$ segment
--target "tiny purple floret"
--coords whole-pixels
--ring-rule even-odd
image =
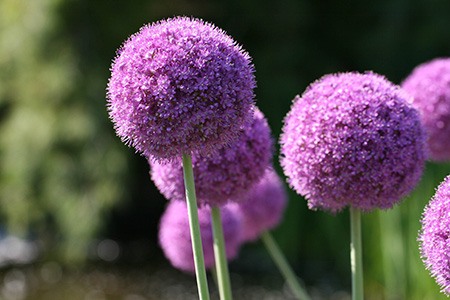
[[[214,154],[206,157],[197,155],[193,155],[192,159],[196,190],[197,202],[201,205],[222,205],[231,200],[238,199],[263,177],[266,169],[272,165],[273,143],[269,126],[263,114],[256,108],[250,125],[244,128],[242,133],[237,141],[229,147],[224,147]],[[157,187],[168,200],[185,200],[185,195],[182,162],[178,160],[161,163],[150,159],[151,177]]]
[[[128,145],[132,146],[146,157],[152,156],[159,160],[171,160],[184,154],[198,153],[203,156],[212,153],[237,139],[241,127],[246,125],[251,120],[255,86],[254,69],[249,56],[230,36],[213,25],[194,18],[176,17],[144,26],[123,44],[113,62],[107,92],[109,115],[113,122],[118,136]]]
[[[424,149],[425,137],[418,113],[409,103],[407,94],[383,77],[374,73],[368,72],[363,74],[357,73],[346,73],[327,75],[310,85],[301,97],[296,95],[290,111],[285,118],[281,138],[281,164],[291,186],[299,194],[307,199],[309,208],[337,212],[348,206],[367,211],[377,208],[388,209],[397,203],[415,187],[422,175],[426,153]]]
[[[425,209],[421,220],[422,228],[419,237],[421,255],[425,265],[441,288],[441,291],[450,297],[450,176],[448,176],[440,185],[437,189],[435,194]]]
[[[242,238],[246,241],[255,241],[264,232],[275,228],[281,221],[287,202],[287,193],[283,182],[276,172],[272,169],[268,169],[265,175],[260,182],[253,187],[244,197],[243,199],[234,204],[229,204],[234,206],[241,215],[243,225],[242,234]]]
[[[428,135],[428,145],[430,158],[435,161],[450,161],[450,58],[438,58],[417,66],[402,84],[402,88],[412,96],[412,104],[420,113],[421,119]]]
[[[188,216],[186,203],[182,201],[170,201],[164,213],[161,218],[159,228],[159,242],[165,255],[174,267],[189,273],[194,273],[195,269],[191,241]],[[238,215],[229,210],[227,207],[221,207],[221,213],[224,237],[226,245],[225,251],[228,260],[234,259],[237,255],[242,242],[241,235],[241,221]],[[205,267],[209,269],[214,266],[213,233],[212,234],[211,215],[210,208],[207,206],[198,209],[201,236],[205,263]]]

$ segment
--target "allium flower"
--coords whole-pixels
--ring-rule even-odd
[[[225,204],[230,198],[237,199],[262,178],[266,169],[270,167],[273,153],[273,143],[268,123],[261,112],[256,107],[251,125],[244,128],[243,133],[236,142],[229,147],[222,148],[215,154],[204,158],[194,154],[192,158],[196,189],[197,200],[199,204],[220,205]],[[151,177],[155,184],[164,196],[170,200],[184,200],[185,196],[182,163],[179,159],[166,163],[161,163],[150,160],[151,170]]]
[[[165,255],[174,267],[187,272],[194,272],[195,269],[191,241],[188,216],[186,203],[182,201],[170,201],[160,221],[159,230],[159,241]],[[241,229],[241,221],[238,215],[232,212],[226,207],[222,207],[221,212],[223,227],[224,237],[226,244],[225,250],[228,260],[234,259],[237,255],[242,242],[240,233]],[[201,236],[206,268],[211,268],[214,264],[213,236],[212,229],[210,208],[206,206],[198,209]]]
[[[250,190],[239,203],[233,205],[233,206],[241,216],[243,229],[242,230],[242,238],[246,241],[256,240],[262,232],[272,229],[278,225],[282,218],[287,201],[287,194],[283,183],[277,173],[272,169],[268,169],[261,181]]]
[[[422,258],[427,268],[440,286],[442,291],[450,297],[450,207],[450,175],[440,184],[434,196],[425,209],[422,219],[422,229],[419,236],[420,247]]]
[[[428,134],[428,145],[431,159],[437,161],[450,161],[450,58],[439,58],[417,66],[410,75],[406,78],[402,84],[403,89],[411,95],[413,106],[420,112],[420,116],[424,126]]]
[[[419,180],[423,171],[425,156],[425,136],[417,112],[407,101],[408,96],[398,87],[379,75],[369,72],[364,74],[356,73],[347,73],[327,75],[310,85],[301,97],[296,96],[290,111],[286,117],[280,141],[281,145],[281,164],[290,184],[298,193],[306,198],[311,209],[321,209],[336,212],[349,205],[367,211],[377,208],[385,209],[390,208],[413,189]]]
[[[160,160],[178,158],[184,153],[198,152],[203,155],[213,152],[236,139],[240,128],[249,122],[254,98],[253,88],[255,88],[254,69],[249,56],[236,42],[223,31],[198,19],[183,17],[176,17],[142,27],[139,32],[129,38],[120,49],[111,67],[112,74],[108,84],[108,109],[117,133],[125,143],[134,147],[146,157],[151,155]]]

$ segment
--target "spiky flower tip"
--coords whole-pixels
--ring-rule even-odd
[[[255,240],[265,231],[275,228],[281,220],[287,203],[287,193],[284,184],[276,172],[272,169],[268,169],[263,177],[249,192],[244,195],[244,199],[235,204],[229,204],[241,215],[242,223],[242,237],[244,241],[251,241]]]
[[[271,166],[273,153],[273,142],[268,124],[263,114],[256,108],[251,124],[243,129],[243,132],[237,141],[229,147],[224,147],[214,154],[207,157],[194,154],[192,158],[196,188],[197,202],[201,205],[222,205],[231,200],[238,199],[263,177],[265,170]],[[185,196],[182,163],[179,159],[170,162],[160,163],[158,161],[150,160],[151,177],[157,187],[168,200],[184,200]]]
[[[421,220],[422,228],[419,237],[421,255],[425,265],[440,286],[442,291],[448,296],[450,296],[450,211],[450,176],[448,176],[440,185],[437,189],[435,194],[425,209]]]
[[[174,267],[184,271],[192,273],[195,271],[188,217],[186,203],[182,201],[170,201],[160,221],[159,230],[159,242],[165,255]],[[241,221],[238,215],[229,210],[227,207],[222,207],[221,212],[224,236],[226,247],[225,252],[229,261],[237,256],[240,247],[242,243],[241,234]],[[214,266],[213,233],[212,234],[211,215],[210,209],[207,205],[198,210],[200,229],[206,269]]]
[[[250,121],[254,102],[253,90],[255,86],[254,69],[249,56],[230,36],[213,25],[194,18],[176,17],[144,26],[123,44],[113,62],[107,92],[109,114],[115,126],[117,135],[127,144],[132,146],[146,157],[151,155],[158,160],[169,160],[187,153],[197,152],[202,155],[211,153],[236,139],[241,127]]]
[[[285,118],[280,141],[281,145],[281,164],[290,184],[296,192],[307,199],[309,208],[337,212],[348,206],[367,211],[377,208],[386,209],[390,208],[413,189],[422,175],[426,155],[424,130],[420,122],[418,113],[408,102],[408,96],[401,89],[378,74],[368,72],[363,74],[359,73],[346,73],[326,75],[309,86],[301,97],[296,95],[290,111]]]
[[[421,118],[428,135],[428,143],[430,158],[435,161],[450,161],[450,58],[438,58],[417,66],[401,85],[404,90],[412,96],[412,104],[420,113]]]

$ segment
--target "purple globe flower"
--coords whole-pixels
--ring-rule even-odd
[[[273,169],[268,169],[261,181],[250,190],[238,204],[231,204],[234,208],[241,216],[243,229],[242,230],[242,237],[244,241],[249,241],[256,240],[260,234],[277,226],[281,220],[287,203],[287,194],[283,183],[279,176]]]
[[[369,72],[364,74],[356,73],[347,73],[327,75],[310,85],[301,97],[296,96],[290,112],[286,116],[280,141],[281,145],[281,164],[290,184],[295,191],[307,199],[309,208],[337,212],[349,205],[367,211],[377,208],[385,209],[390,208],[413,189],[422,175],[426,154],[424,150],[425,138],[417,111],[408,104],[408,96],[398,87],[379,75]]]
[[[273,151],[273,142],[268,124],[262,113],[256,107],[254,116],[250,125],[246,127],[238,140],[230,147],[225,147],[215,154],[207,157],[202,157],[194,154],[192,158],[196,189],[197,200],[199,204],[220,205],[227,203],[229,199],[237,199],[262,178],[266,169],[271,166]],[[182,164],[180,159],[162,163],[150,160],[151,172],[151,177],[157,187],[168,200],[185,200],[185,195]]]
[[[450,58],[438,58],[417,66],[410,75],[406,78],[402,84],[403,89],[411,95],[413,106],[420,112],[420,116],[424,126],[428,134],[428,145],[431,159],[437,161],[450,161]]]
[[[440,184],[434,196],[425,209],[422,219],[422,229],[419,236],[420,247],[422,258],[427,268],[440,286],[442,291],[450,297],[450,207],[450,175]]]
[[[195,269],[191,241],[188,216],[186,203],[181,201],[170,201],[160,221],[159,230],[159,242],[165,255],[174,267],[184,271],[193,273]],[[225,250],[228,260],[230,260],[236,257],[242,242],[241,235],[241,221],[238,215],[232,212],[226,207],[222,207],[221,212],[223,227],[224,237],[226,244]],[[201,236],[205,262],[205,268],[211,268],[215,263],[214,259],[213,238],[210,208],[206,206],[198,209]]]
[[[253,88],[255,87],[254,68],[247,53],[230,37],[226,33],[210,24],[197,19],[178,17],[143,26],[139,32],[129,38],[120,49],[111,67],[111,75],[107,90],[109,115],[115,125],[116,132],[125,143],[134,147],[146,157],[151,155],[156,159],[164,160],[179,157],[184,153],[197,152],[202,155],[211,153],[236,139],[241,127],[247,125],[251,118],[251,111],[254,100]]]

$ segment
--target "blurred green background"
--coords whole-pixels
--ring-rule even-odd
[[[147,161],[121,143],[115,135],[105,107],[105,92],[111,61],[122,42],[144,24],[176,15],[195,16],[215,24],[233,36],[251,55],[256,68],[257,88],[257,104],[266,115],[276,140],[294,95],[302,93],[308,84],[325,74],[333,72],[374,70],[397,84],[418,64],[438,56],[450,56],[450,0],[317,1],[195,0],[100,1],[77,0],[0,0],[0,239],[0,299],[184,299],[195,298],[195,279],[170,268],[157,244],[157,224],[166,202],[149,180]],[[427,164],[425,176],[416,191],[394,210],[363,215],[363,234],[366,299],[445,299],[419,259],[417,239],[421,214],[439,182],[450,172],[450,164]],[[275,232],[275,237],[307,288],[316,299],[347,299],[350,289],[348,212],[335,215],[307,210],[305,201],[292,192],[283,223]],[[280,276],[259,242],[243,247],[239,258],[230,265],[237,299],[289,299],[289,294]],[[4,248],[2,243],[14,237],[15,247]],[[278,170],[278,150],[274,159]]]

